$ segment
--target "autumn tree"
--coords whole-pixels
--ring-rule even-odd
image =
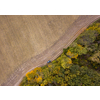
[[[96,22],[98,23],[94,23],[89,26],[86,30],[90,30],[97,31],[99,35],[100,33],[100,23]]]

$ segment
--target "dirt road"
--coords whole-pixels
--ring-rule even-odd
[[[23,77],[27,72],[32,70],[33,69],[37,67],[40,67],[48,63],[47,62],[48,60],[52,60],[51,61],[55,59],[63,52],[63,48],[67,48],[77,37],[81,32],[82,34],[82,30],[83,31],[93,22],[99,18],[100,18],[100,15],[94,16],[95,15],[90,15],[88,16],[81,16],[67,29],[69,30],[66,30],[65,34],[58,40],[49,48],[40,54],[30,59],[21,65],[11,76],[6,82],[1,85],[4,86],[14,86],[19,85],[19,84],[21,81]]]

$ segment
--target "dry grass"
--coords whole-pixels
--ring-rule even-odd
[[[54,44],[65,32],[68,28],[78,17],[78,16],[73,15],[75,16],[0,16],[0,84],[1,84],[6,81],[9,76],[17,69],[19,65],[38,54],[39,54]]]

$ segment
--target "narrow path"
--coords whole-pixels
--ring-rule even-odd
[[[26,62],[21,65],[20,66],[5,83],[2,84],[2,86],[14,86],[19,85],[19,84],[24,76],[27,72],[32,70],[33,69],[37,67],[40,67],[47,64],[48,59],[49,60],[53,61],[55,59],[63,52],[63,48],[67,48],[77,37],[77,35],[78,37],[80,33],[81,34],[88,26],[99,18],[100,18],[100,15],[88,15],[84,16],[80,16],[71,26],[67,31],[66,29],[66,33],[58,40],[49,48],[40,54],[30,59]]]

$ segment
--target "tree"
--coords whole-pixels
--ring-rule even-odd
[[[53,82],[56,86],[60,86],[61,84],[65,84],[64,78],[60,77],[57,75],[55,75],[53,81]]]
[[[75,57],[74,58],[76,57],[76,59],[78,55],[86,54],[87,52],[87,48],[82,46],[82,45],[75,43],[73,43],[69,48],[69,50],[72,54],[73,52]]]
[[[67,56],[67,57],[71,58],[75,58],[75,60],[78,56],[78,54],[76,53],[72,53],[69,49],[66,54]]]
[[[94,62],[100,63],[100,51],[97,51],[96,53],[92,55],[89,59],[93,61]]]
[[[53,75],[58,74],[60,70],[60,66],[55,66],[52,73]]]
[[[70,67],[72,63],[72,62],[71,58],[64,56],[62,57],[61,58],[61,66],[65,69]]]
[[[41,83],[42,82],[42,78],[43,77],[39,76],[36,78],[35,79],[37,83]]]
[[[27,79],[28,81],[32,79],[34,79],[35,75],[36,74],[32,71],[34,70],[31,71],[27,73],[26,74]]]
[[[87,49],[88,51],[93,52],[97,50],[98,48],[98,43],[94,43],[90,45],[87,47]]]
[[[46,68],[42,70],[43,78],[44,79],[45,79],[51,75],[51,73],[49,69],[50,68]]]
[[[86,30],[94,30],[98,32],[99,35],[100,33],[100,23],[96,22],[98,23],[94,23],[87,28]]]
[[[81,34],[80,35],[75,41],[79,44],[84,46],[88,46],[95,41],[96,37],[95,36],[96,31],[94,30],[86,30]]]

